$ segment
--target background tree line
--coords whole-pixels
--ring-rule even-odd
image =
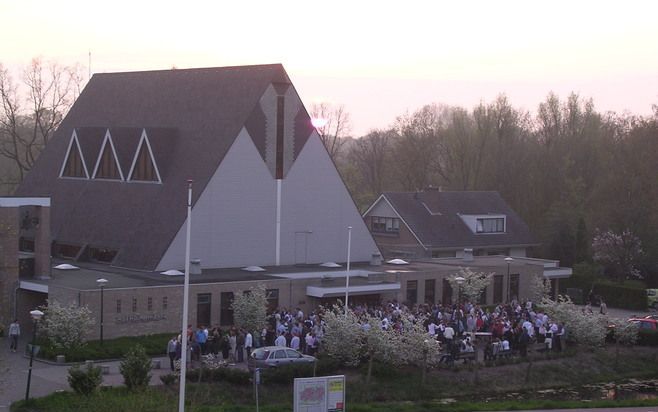
[[[541,257],[557,259],[566,266],[593,261],[592,241],[596,234],[609,230],[618,233],[629,231],[641,240],[644,253],[640,263],[640,271],[651,285],[657,283],[658,275],[658,106],[653,106],[653,115],[646,117],[597,111],[592,100],[573,93],[564,100],[551,92],[533,113],[515,108],[504,94],[491,103],[483,102],[472,108],[432,104],[402,115],[389,128],[376,130],[356,139],[343,136],[345,141],[334,158],[359,207],[363,210],[383,191],[416,191],[432,186],[450,190],[497,190],[527,223],[542,245],[534,254]]]

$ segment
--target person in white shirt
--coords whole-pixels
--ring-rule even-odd
[[[283,333],[280,333],[278,337],[276,338],[275,342],[275,346],[284,347],[286,347],[287,346],[286,341],[286,339]]]
[[[18,339],[21,333],[20,329],[20,325],[18,319],[16,319],[11,323],[9,327],[8,334],[10,338],[10,350],[15,353],[17,349]]]
[[[453,338],[454,338],[455,332],[451,325],[447,325],[445,329],[443,334],[445,339],[450,342],[452,342]]]
[[[300,348],[300,339],[298,335],[296,333],[292,338],[290,343],[290,347],[295,350],[299,350]]]
[[[510,345],[508,340],[507,339],[503,339],[503,341],[501,343],[501,350],[504,351],[509,351],[510,349]]]
[[[437,325],[432,320],[428,326],[428,330],[429,334],[431,337],[435,337],[436,335],[436,329]]]
[[[251,333],[248,330],[245,336],[245,349],[248,357],[250,356],[253,345],[253,337]]]

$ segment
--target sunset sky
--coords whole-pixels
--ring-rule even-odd
[[[120,0],[110,2],[68,1],[0,0],[0,61],[15,74],[36,55],[65,64],[81,63],[87,69],[89,50],[92,55],[91,72],[104,72],[271,63],[283,63],[307,106],[320,101],[344,104],[352,117],[353,131],[358,137],[372,128],[390,126],[396,116],[433,102],[471,107],[481,100],[490,101],[500,93],[506,93],[514,105],[533,111],[551,90],[564,97],[572,90],[593,98],[598,109],[648,114],[658,101],[658,1],[396,1],[200,1],[191,2]]]

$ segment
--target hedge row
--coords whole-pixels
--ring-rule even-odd
[[[583,304],[587,301],[590,289],[593,287],[593,293],[598,296],[601,296],[608,306],[636,310],[646,310],[647,306],[647,302],[645,286],[643,282],[635,280],[627,280],[623,283],[614,282],[604,278],[603,270],[600,265],[584,263],[574,264],[573,274],[570,278],[561,280],[560,287],[562,293],[571,288],[582,290],[582,302],[576,295],[572,296],[573,303]]]
[[[318,359],[316,365],[312,364],[306,364],[288,365],[284,367],[264,369],[261,372],[261,382],[265,384],[292,384],[295,378],[311,377],[315,375],[320,376],[334,374],[339,369],[339,364],[335,361],[326,357]],[[187,371],[186,378],[191,382],[218,382],[222,381],[238,385],[249,383],[253,373],[248,371],[234,368],[229,368],[222,367],[215,369],[200,368]]]
[[[63,350],[52,347],[47,341],[41,342],[41,346],[38,357],[51,360],[55,360],[57,355],[64,355],[67,362],[79,362],[87,360],[118,359],[123,358],[125,354],[131,348],[137,344],[141,345],[149,356],[161,356],[166,354],[167,343],[173,334],[171,333],[130,337],[124,337],[113,339],[105,339],[101,347],[100,341],[91,341],[81,347],[67,350]]]
[[[647,310],[647,300],[646,289],[629,286],[625,284],[621,284],[609,282],[599,282],[594,285],[594,293],[603,297],[604,300],[608,306],[643,311]]]

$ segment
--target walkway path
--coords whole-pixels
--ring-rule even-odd
[[[25,398],[29,362],[29,358],[20,353],[13,353],[8,350],[9,344],[7,338],[0,338],[0,412],[8,412],[11,403]],[[69,365],[58,365],[35,361],[33,365],[32,378],[30,388],[30,397],[42,397],[54,392],[68,390],[70,389],[67,381]],[[110,375],[103,375],[103,386],[116,386],[123,385],[123,378],[119,371],[119,361],[101,362],[97,364],[110,365]],[[161,384],[159,377],[170,372],[168,357],[155,357],[161,360],[162,369],[152,369],[151,385],[157,385]],[[19,348],[24,348],[27,341],[19,341]]]

